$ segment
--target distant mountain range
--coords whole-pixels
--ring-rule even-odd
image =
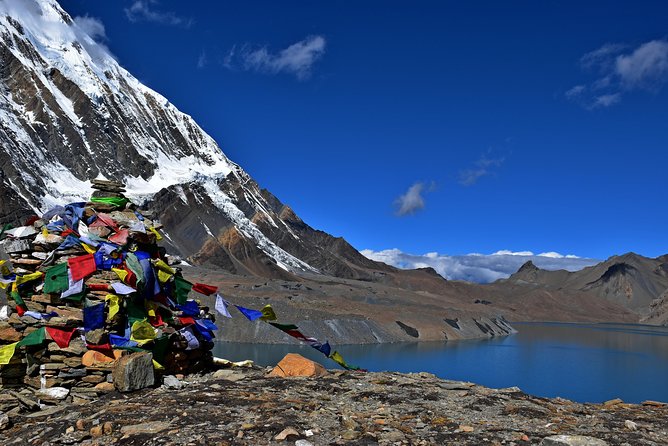
[[[403,270],[364,257],[346,241],[310,227],[275,196],[261,187],[239,166],[227,158],[215,142],[190,118],[121,67],[105,48],[92,40],[54,0],[0,0],[0,223],[19,223],[30,215],[43,212],[55,204],[86,200],[90,195],[90,180],[99,177],[126,182],[130,199],[155,212],[165,226],[167,247],[200,268],[192,273],[215,279],[228,292],[257,297],[259,290],[308,316],[308,324],[319,320],[321,330],[330,330],[332,338],[343,342],[355,340],[333,326],[334,321],[346,320],[345,327],[357,327],[362,320],[368,332],[352,331],[355,336],[373,341],[432,340],[505,334],[510,330],[499,318],[511,320],[612,321],[666,323],[668,312],[666,259],[649,259],[629,254],[577,272],[542,271],[527,263],[508,279],[485,285],[445,280],[431,268]]]

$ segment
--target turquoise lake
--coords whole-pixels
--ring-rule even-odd
[[[489,340],[332,346],[342,354],[347,362],[371,371],[430,372],[447,379],[469,381],[495,388],[517,386],[527,393],[548,397],[561,397],[580,402],[601,402],[615,398],[637,403],[646,400],[668,401],[668,328],[639,325],[607,324],[513,323],[519,334]],[[310,347],[302,345],[236,344],[219,342],[214,349],[215,356],[233,360],[251,359],[259,365],[275,365],[287,352],[295,352],[319,362],[329,368],[338,368],[337,364]]]

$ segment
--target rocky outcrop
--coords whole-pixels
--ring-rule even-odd
[[[0,444],[18,444],[29,437],[34,444],[78,444],[89,439],[97,445],[134,444],[165,444],[182,445],[195,443],[248,445],[271,444],[294,444],[301,446],[365,444],[370,445],[511,445],[609,445],[660,446],[668,436],[668,405],[648,401],[642,405],[626,404],[619,399],[602,404],[580,404],[559,398],[551,399],[528,395],[517,388],[493,389],[466,382],[439,379],[428,373],[355,373],[335,371],[319,378],[283,378],[266,376],[266,370],[256,368],[228,374],[216,378],[212,375],[186,378],[178,388],[164,386],[128,394],[111,393],[85,406],[61,406],[59,411],[42,414],[38,411],[14,410],[21,403],[6,392],[0,394],[0,410],[10,413],[5,424],[0,417]]]

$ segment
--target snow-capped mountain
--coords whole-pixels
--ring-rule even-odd
[[[15,222],[27,215],[43,212],[55,204],[85,200],[91,195],[90,180],[98,177],[123,181],[133,201],[157,211],[166,227],[169,241],[179,252],[202,264],[215,264],[233,272],[278,275],[294,272],[324,272],[345,277],[367,276],[360,268],[380,265],[365,258],[344,241],[310,228],[269,192],[261,189],[242,168],[228,159],[214,140],[199,127],[191,117],[181,112],[164,97],[144,85],[117,63],[104,46],[98,44],[53,0],[0,0],[0,198],[0,223]]]

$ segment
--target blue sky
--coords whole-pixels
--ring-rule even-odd
[[[357,248],[378,251],[395,248],[406,253],[491,253],[501,250],[563,253],[595,258],[631,251],[654,257],[668,252],[666,191],[668,184],[668,35],[666,2],[409,2],[382,1],[348,2],[242,2],[147,0],[92,1],[59,0],[71,16],[88,17],[88,26],[130,72],[191,116],[218,141],[225,153],[314,227],[345,238]]]

